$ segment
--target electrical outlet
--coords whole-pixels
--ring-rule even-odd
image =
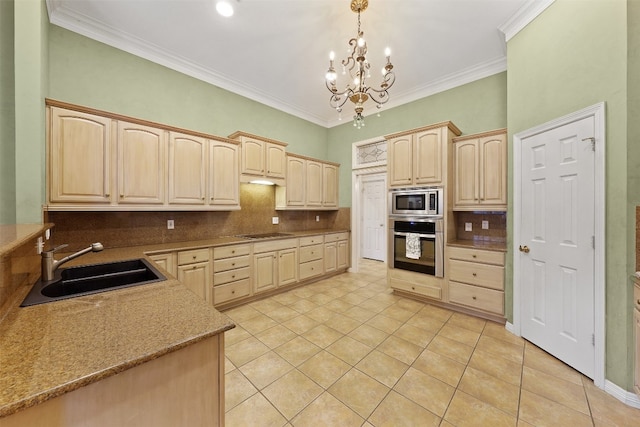
[[[276,217],[272,217],[272,224],[279,224],[279,217],[275,216]]]
[[[44,246],[44,242],[42,237],[38,237],[37,240],[36,246],[37,254],[41,254],[43,252]]]
[[[167,220],[167,229],[171,230],[174,229],[175,223],[174,225],[174,220],[170,219],[171,220]]]
[[[482,229],[486,230],[489,229],[489,222],[487,220],[483,220],[482,223]]]
[[[466,222],[465,225],[465,231],[468,232],[472,231],[472,223],[470,222]]]
[[[317,214],[315,218],[316,222],[319,222],[320,220],[320,216],[318,215]]]

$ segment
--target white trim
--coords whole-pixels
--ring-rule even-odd
[[[595,245],[594,278],[595,283],[594,298],[594,331],[595,337],[594,384],[600,388],[605,388],[605,254],[605,215],[606,209],[605,184],[605,104],[602,102],[518,133],[513,138],[513,238],[511,251],[513,256],[513,333],[521,336],[520,287],[516,285],[520,274],[520,258],[516,248],[520,239],[521,230],[517,221],[520,217],[521,191],[521,144],[524,139],[555,128],[589,117],[594,117],[596,145],[595,160],[595,192],[594,197]]]
[[[606,379],[604,388],[605,392],[606,392],[625,404],[640,409],[640,397],[634,393],[627,391],[615,384]]]
[[[498,28],[505,36],[506,41],[508,41],[517,34],[552,4],[556,0],[529,0],[526,4],[519,9],[510,19],[500,26]]]
[[[357,142],[352,144],[352,170],[361,169],[368,169],[381,166],[385,167],[385,172],[387,162],[386,160],[364,164],[357,164],[358,151],[359,147],[365,146],[373,144],[380,143],[385,141],[384,137],[381,136]]]

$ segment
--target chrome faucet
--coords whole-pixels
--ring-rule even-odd
[[[67,244],[60,245],[48,251],[43,251],[41,255],[42,256],[41,265],[41,281],[49,281],[53,280],[55,271],[63,264],[71,260],[90,252],[101,252],[104,248],[101,243],[93,243],[90,247],[86,248],[59,260],[54,260],[54,253],[68,246]]]

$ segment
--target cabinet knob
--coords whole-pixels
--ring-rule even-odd
[[[478,298],[476,296],[472,296],[472,299],[475,300]]]
[[[230,264],[233,266],[235,266],[235,263]]]
[[[194,270],[198,267],[195,266],[193,266],[192,269]]]
[[[201,200],[205,200],[205,197],[202,197]]]
[[[111,194],[107,193],[106,192],[105,197],[110,197],[110,195]]]
[[[475,272],[471,274],[475,277],[477,276],[477,273],[476,274]]]
[[[236,254],[234,253],[237,251],[233,250],[231,252],[232,254]]]
[[[120,194],[120,198],[124,198],[124,195],[122,194]]]
[[[235,294],[235,290],[232,290],[231,293],[234,294]]]
[[[474,254],[473,253],[472,257],[475,258],[478,256]]]
[[[191,257],[195,260],[196,258],[196,256]]]
[[[235,278],[235,275],[232,275],[232,279]]]

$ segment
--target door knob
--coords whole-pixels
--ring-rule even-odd
[[[519,247],[519,251],[526,253],[529,253],[530,251],[529,247],[525,245],[525,246],[520,245]]]

